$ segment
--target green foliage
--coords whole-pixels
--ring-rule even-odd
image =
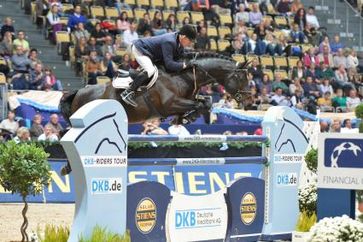
[[[189,148],[195,146],[203,146],[212,148],[221,147],[222,143],[223,142],[152,142],[158,146],[156,147],[166,147],[185,148]],[[264,144],[268,145],[269,143],[268,142],[264,143],[258,142],[227,142],[229,146],[235,148],[256,147],[261,147],[263,143]],[[128,144],[129,149],[132,149],[151,148],[153,147],[151,142],[129,142],[129,146]]]
[[[122,236],[118,234],[113,233],[109,231],[105,228],[102,228],[98,226],[96,226],[93,231],[91,237],[86,239],[81,236],[81,237],[79,240],[79,242],[101,242],[99,241],[106,242],[131,242],[131,240],[130,236],[128,232],[124,235]]]
[[[303,212],[299,214],[299,216],[298,221],[296,227],[296,231],[303,232],[309,232],[310,228],[317,222],[317,217],[315,213],[314,213],[310,215],[306,212]]]
[[[308,169],[315,173],[317,172],[318,154],[318,150],[313,148],[312,149],[308,151],[308,152],[305,156],[305,161],[307,165]]]
[[[47,224],[45,228],[44,235],[44,237],[41,236],[40,228],[38,226],[38,232],[37,230],[38,238],[39,238],[41,242],[56,242],[54,241],[61,242],[67,242],[70,232],[69,227],[65,226],[59,226],[51,225]]]
[[[362,119],[360,124],[359,127],[359,133],[363,133],[363,119]]]
[[[13,141],[0,144],[0,183],[5,189],[14,193],[18,193],[25,197],[28,195],[35,195],[41,193],[43,189],[43,186],[48,185],[50,178],[50,167],[47,160],[48,154],[40,147],[33,143],[21,143],[17,144]]]
[[[358,105],[355,109],[355,113],[357,118],[363,119],[363,104]]]
[[[357,190],[356,193],[356,197],[358,202],[361,203],[363,202],[363,190]]]

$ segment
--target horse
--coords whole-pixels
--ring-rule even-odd
[[[239,102],[246,103],[250,100],[249,86],[246,67],[249,62],[239,63],[228,57],[209,52],[188,53],[184,57],[186,61],[194,58],[195,66],[177,73],[168,73],[160,69],[158,78],[154,85],[146,91],[137,93],[135,101],[139,105],[135,107],[125,104],[120,96],[122,89],[115,89],[111,83],[96,85],[90,85],[75,92],[64,96],[60,103],[60,109],[63,115],[66,120],[83,105],[97,99],[114,99],[120,102],[123,106],[127,114],[129,123],[140,123],[152,118],[166,118],[170,116],[175,116],[176,123],[192,122],[201,114],[209,111],[211,104],[197,98],[196,97],[201,87],[208,84],[215,83],[221,84],[230,95]]]

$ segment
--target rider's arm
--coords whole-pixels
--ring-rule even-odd
[[[172,43],[167,43],[169,42],[162,44],[162,51],[164,64],[167,70],[169,71],[176,72],[181,71],[184,67],[184,63],[182,62],[178,62],[174,60],[173,52],[173,48]]]

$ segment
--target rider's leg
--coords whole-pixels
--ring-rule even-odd
[[[126,103],[136,107],[137,105],[135,101],[135,92],[143,83],[145,81],[149,78],[155,73],[155,69],[153,64],[149,57],[142,54],[137,50],[135,46],[131,46],[131,50],[136,60],[141,67],[141,72],[130,72],[131,78],[132,76],[133,81],[129,88],[120,94],[122,98]]]

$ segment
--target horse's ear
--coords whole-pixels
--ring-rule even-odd
[[[242,63],[238,63],[237,68],[240,69],[246,69],[247,67],[251,62],[250,61],[246,61]]]

